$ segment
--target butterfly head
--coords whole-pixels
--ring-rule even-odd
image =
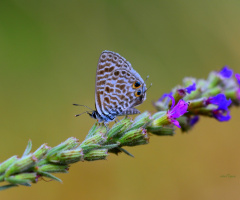
[[[146,87],[145,83],[141,83],[140,81],[135,81],[132,86],[132,88],[133,88],[135,92],[134,91],[135,101],[134,106],[141,104],[144,100],[145,102],[146,96]]]
[[[78,104],[72,104],[75,106],[82,106],[87,108],[91,110],[92,111],[85,111],[79,114],[75,115],[77,117],[85,113],[86,113],[91,117],[95,119],[99,118],[98,117],[98,115],[97,111],[95,111],[87,106]]]
[[[86,113],[90,115],[89,116],[95,119],[97,119],[97,113],[98,112],[94,111],[91,113],[92,112],[88,112]]]

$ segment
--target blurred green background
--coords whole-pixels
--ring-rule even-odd
[[[148,84],[152,82],[153,86],[148,92],[146,101],[138,109],[153,111],[152,101],[158,99],[163,93],[168,92],[186,76],[205,78],[211,70],[218,70],[227,63],[235,72],[240,72],[240,1],[205,0],[201,1],[174,0],[146,1],[76,1],[1,0],[0,5],[0,89],[1,93],[0,106],[0,162],[13,155],[21,155],[27,143],[28,139],[32,138],[34,150],[45,142],[53,147],[73,135],[82,141],[95,121],[85,114],[77,119],[73,116],[85,110],[71,105],[78,102],[94,108],[95,73],[99,56],[103,50],[111,50],[117,52],[131,62],[134,68],[144,78],[150,74]],[[30,188],[20,187],[1,192],[0,198],[5,200],[16,199],[85,199],[198,199],[239,199],[240,190],[240,136],[239,127],[240,109],[234,108],[231,113],[233,118],[228,122],[222,123],[203,117],[193,130],[186,134],[177,133],[174,137],[162,137],[152,136],[148,145],[126,149],[135,155],[134,159],[123,154],[118,156],[110,155],[106,161],[84,162],[72,165],[68,174],[57,175],[63,180],[63,184],[52,181],[48,182],[41,181]],[[229,174],[236,178],[221,178],[220,176]]]

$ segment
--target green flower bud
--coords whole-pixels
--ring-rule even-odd
[[[35,171],[40,172],[50,172],[55,173],[53,172],[57,173],[55,172],[67,173],[68,171],[68,165],[64,165],[50,164],[45,164],[47,165],[39,166],[35,169]]]
[[[141,144],[147,144],[149,142],[149,138],[147,133],[145,129],[141,128],[133,130],[131,130],[125,133],[118,141],[121,145],[122,146],[133,146]]]
[[[222,87],[216,86],[213,88],[209,89],[201,95],[203,96],[201,97],[206,97],[215,96],[220,93],[221,93],[222,89],[220,88]]]
[[[208,80],[208,88],[213,88],[217,86],[221,81],[221,79],[219,75],[217,75],[219,74],[215,72],[211,72],[209,75]]]
[[[6,179],[5,177],[5,181],[6,181],[13,184],[18,184],[28,186],[30,186],[30,183],[36,183],[38,181],[38,177],[36,173],[23,173],[19,174],[7,177]]]
[[[142,127],[143,127],[143,128],[151,122],[152,118],[150,113],[149,112],[145,112],[141,114],[136,117],[134,121],[135,121],[132,125],[130,129],[128,129],[128,131],[130,130],[134,130],[139,128]]]
[[[179,100],[184,98],[187,94],[185,90],[184,92],[184,89],[180,89],[176,90],[173,94],[174,95],[172,95],[175,100],[175,106],[179,101]],[[169,107],[170,108],[172,104],[172,100],[170,100],[168,108]]]
[[[93,145],[93,147],[97,146],[95,147],[101,146],[99,145],[106,141],[106,136],[105,138],[101,132],[99,132],[97,133],[91,137],[84,140],[80,145],[80,147],[84,150],[89,149],[89,146]]]
[[[84,160],[89,161],[101,160],[106,159],[107,155],[108,157],[107,151],[108,153],[107,149],[94,149],[96,150],[92,150],[88,152],[85,154],[84,155]]]
[[[81,160],[83,160],[83,153],[81,148],[77,148],[79,149],[72,150],[68,150],[60,152],[54,156],[50,158],[49,159],[50,162],[64,164],[69,164],[77,162]]]
[[[165,125],[169,125],[170,124],[167,114],[167,112],[163,113],[165,114],[161,113],[162,115],[159,114],[160,117],[159,117],[154,120],[153,121],[151,125],[151,127],[159,127]]]
[[[47,159],[53,155],[58,153],[59,151],[64,150],[69,150],[79,145],[79,140],[74,137],[70,137],[72,138],[68,138],[68,139],[57,146],[54,147],[48,151],[46,157],[47,155]]]
[[[152,115],[152,117],[154,120],[159,118],[165,115],[166,115],[167,112],[165,111],[162,111],[158,112]]]
[[[191,111],[191,114],[198,115],[202,115],[211,117],[213,116],[212,111],[218,108],[217,107],[216,105],[211,105],[213,104],[206,106],[208,107],[193,109],[195,110]]]
[[[117,123],[113,125],[113,127],[108,131],[107,136],[108,140],[107,138],[108,141],[113,139],[115,137],[117,138],[121,136],[124,131],[132,124],[132,120],[130,118],[126,117],[124,119]]]
[[[46,156],[47,151],[52,148],[50,147],[45,144],[41,145],[33,154],[39,161],[45,154]]]
[[[208,83],[207,81],[203,79],[199,79],[198,81],[197,79],[196,85],[196,89],[197,90],[193,91],[184,98],[185,101],[193,100],[202,96],[202,91],[203,93],[204,87],[205,89]]]
[[[81,148],[82,148],[84,153],[85,153],[90,150],[97,148],[100,148],[102,146],[99,144],[88,144],[90,145],[81,146]]]
[[[188,101],[189,102],[188,111],[194,110],[194,109],[198,108],[205,107],[205,104],[206,98],[199,98],[199,99]]]
[[[185,88],[197,82],[196,78],[189,77],[185,77],[183,80],[183,82],[184,88]]]
[[[227,89],[229,90],[225,90],[224,95],[225,93],[226,98],[228,98],[232,99],[234,103],[236,103],[237,106],[239,103],[238,97],[239,99],[238,95],[236,91],[236,89]]]
[[[0,182],[3,182],[5,180],[5,175],[0,175]],[[0,189],[1,192],[1,189]],[[1,187],[0,187],[1,188]]]
[[[96,134],[100,133],[104,136],[107,132],[107,129],[104,124],[102,124],[99,126],[97,126],[98,122],[97,124],[95,123],[94,125],[89,132],[89,133],[85,139],[87,139],[95,135]]]
[[[2,163],[0,165],[0,174],[4,173],[6,169],[16,161],[18,160],[18,158],[15,154],[15,156],[13,156]]]
[[[25,156],[21,158],[16,161],[11,165],[8,167],[5,173],[5,177],[7,177],[11,175],[11,174],[15,174],[21,172],[22,172],[32,167],[33,167],[37,160],[37,158],[32,154],[27,155],[29,156]]]
[[[175,134],[174,130],[175,132],[175,128],[172,126],[166,127],[168,126],[164,127],[160,126],[155,126],[157,127],[148,127],[147,130],[152,133],[159,136],[172,136]]]

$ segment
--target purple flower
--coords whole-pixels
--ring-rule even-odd
[[[158,100],[159,101],[161,101],[167,97],[168,97],[173,94],[172,93],[171,91],[168,95],[168,93],[163,94]]]
[[[237,99],[240,100],[240,87],[236,92]]]
[[[224,78],[231,78],[231,77],[233,73],[233,69],[232,71],[229,67],[228,69],[228,66],[224,66],[220,72],[218,73]]]
[[[219,121],[226,121],[230,120],[231,117],[228,108],[232,102],[231,99],[227,100],[225,95],[223,94],[219,94],[214,97],[209,97],[206,101],[206,105],[213,104],[218,106],[218,108],[212,111],[213,117],[217,119]]]
[[[199,116],[197,115],[192,117],[191,117],[189,121],[190,126],[193,127],[199,120]]]
[[[181,99],[181,101],[180,99],[176,106],[174,106],[175,102],[176,101],[172,101],[172,106],[170,110],[168,111],[167,112],[167,117],[170,123],[173,124],[179,128],[181,128],[178,121],[175,119],[178,118],[183,115],[187,112],[188,105],[189,104],[185,102],[185,101]],[[171,99],[175,99],[174,98],[170,96]]]
[[[196,90],[196,83],[193,83],[193,84],[185,88],[187,93],[190,94],[191,92]]]
[[[170,109],[174,109],[173,108],[175,104],[175,100],[173,96],[169,95],[167,96],[172,100],[172,104]]]
[[[235,74],[235,76],[240,87],[240,74]]]
[[[218,106],[218,108],[216,109],[221,110],[228,110],[228,108],[232,101],[230,100],[232,99],[227,100],[225,95],[223,94],[219,94],[214,97],[209,97],[206,101],[206,105],[213,104]]]
[[[223,121],[227,121],[231,119],[230,113],[229,110],[214,110],[213,113],[214,119],[215,117],[218,121],[222,122]]]
[[[239,89],[237,89],[236,94],[237,99],[240,100],[240,74],[235,74],[235,76],[239,85]]]
[[[196,90],[196,83],[193,83],[193,84],[185,88],[178,89],[177,91],[178,95],[181,99],[185,97],[187,92],[189,95],[191,92]]]

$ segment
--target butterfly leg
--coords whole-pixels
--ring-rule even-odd
[[[121,121],[116,117],[114,121],[116,122],[114,123],[117,123]]]
[[[122,122],[116,117],[115,119],[117,119],[113,121],[116,123],[121,123],[122,125]]]
[[[103,121],[103,123],[106,128],[107,132],[111,129],[109,129],[109,124],[108,123],[104,123]]]

